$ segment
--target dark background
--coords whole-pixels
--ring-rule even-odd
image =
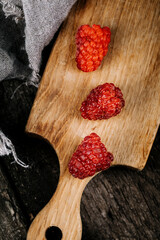
[[[56,188],[59,176],[59,168],[58,159],[54,150],[51,146],[41,139],[31,137],[25,133],[25,127],[37,90],[34,86],[21,85],[18,89],[16,88],[22,83],[21,75],[23,75],[23,82],[27,81],[30,73],[27,56],[24,50],[20,50],[19,45],[23,46],[24,42],[23,36],[24,24],[23,20],[19,25],[14,24],[10,17],[6,19],[1,11],[0,13],[0,20],[4,27],[0,26],[0,31],[4,36],[5,47],[10,54],[15,56],[15,69],[14,76],[20,76],[6,79],[0,83],[0,127],[5,134],[10,138],[14,145],[18,156],[22,161],[29,165],[29,168],[23,168],[15,163],[12,155],[1,157],[0,164],[0,240],[21,240],[26,239],[26,233],[32,220],[36,215],[46,204],[50,199]],[[124,167],[115,167],[99,174],[88,184],[83,194],[81,204],[81,214],[83,226],[82,240],[108,240],[113,239],[117,240],[140,239],[148,239],[153,240],[160,239],[160,153],[160,129],[159,129],[146,165],[143,171],[138,171]],[[49,55],[58,33],[43,52],[42,63],[40,74],[42,75]],[[6,35],[4,28],[8,30]],[[13,94],[16,89],[17,91]]]

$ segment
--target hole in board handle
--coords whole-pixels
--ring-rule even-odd
[[[47,229],[45,234],[46,240],[61,240],[62,238],[62,233],[61,229],[55,226],[52,226]]]

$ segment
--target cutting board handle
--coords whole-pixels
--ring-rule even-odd
[[[64,176],[60,176],[59,183],[55,193],[49,202],[40,212],[36,217],[32,223],[29,229],[27,236],[27,240],[47,240],[51,239],[60,240],[58,239],[67,240],[80,240],[82,232],[82,226],[80,214],[80,203],[82,194],[85,187],[89,179],[82,180],[74,178],[69,172],[67,168],[63,175]],[[57,226],[62,232],[62,238],[52,238],[46,239],[46,230],[53,226]]]

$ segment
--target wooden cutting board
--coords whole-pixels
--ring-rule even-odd
[[[159,57],[158,59],[159,43],[158,0],[135,0],[131,1],[117,0],[113,1],[105,0],[88,0],[86,1],[78,1],[73,7],[67,19],[63,24],[61,31],[51,54],[42,79],[38,91],[26,128],[27,132],[36,134],[41,136],[49,142],[56,151],[59,158],[60,168],[60,177],[58,186],[56,192],[50,201],[46,206],[37,216],[31,225],[27,236],[27,240],[42,240],[46,239],[45,235],[46,229],[50,226],[57,226],[62,230],[63,236],[62,240],[80,240],[82,229],[80,215],[80,204],[81,196],[86,185],[91,178],[80,180],[71,176],[67,166],[70,158],[84,137],[94,132],[100,136],[108,151],[112,152],[114,156],[114,160],[112,166],[117,165],[124,165],[142,170],[145,165],[159,124],[160,108],[160,82],[158,69]],[[112,35],[108,53],[97,71],[89,73],[85,73],[77,69],[75,59],[76,48],[75,43],[75,35],[79,26],[84,24],[97,24],[110,27]],[[105,82],[113,83],[121,89],[124,95],[126,106],[119,115],[108,120],[89,121],[82,119],[79,111],[81,103],[89,93],[91,89]]]

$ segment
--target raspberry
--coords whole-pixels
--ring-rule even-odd
[[[77,48],[76,57],[77,67],[81,70],[85,72],[89,72],[94,71],[99,67],[103,58],[107,53],[108,49],[108,46],[110,42],[111,32],[109,28],[105,27],[101,28],[100,25],[95,25],[95,24],[91,27],[88,25],[82,25],[78,30],[76,36],[76,40]]]
[[[96,120],[107,119],[112,117],[115,116],[120,113],[121,109],[124,107],[125,103],[121,90],[112,83],[107,83],[98,86],[92,90],[85,101],[83,101],[80,109],[81,113],[81,116],[86,119],[92,120]]]
[[[113,156],[111,153],[107,152],[107,150],[104,145],[101,141],[100,137],[96,134],[95,133],[91,133],[90,135],[85,137],[81,144],[79,145],[77,149],[73,154],[70,160],[69,165],[69,172],[76,178],[82,179],[88,177],[88,176],[92,176],[97,172],[103,170],[105,170],[110,167],[111,161],[113,161]]]

